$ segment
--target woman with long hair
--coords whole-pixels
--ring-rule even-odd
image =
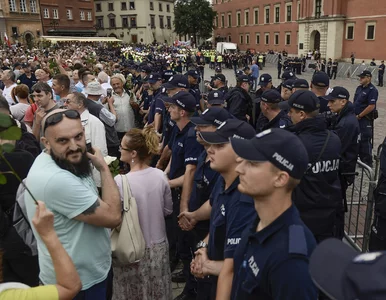
[[[114,281],[113,286],[113,299],[118,300],[130,299],[135,300],[168,300],[172,298],[171,277],[169,262],[168,244],[164,218],[172,212],[172,201],[170,188],[164,173],[160,170],[149,166],[152,156],[159,153],[159,138],[151,126],[144,129],[132,129],[126,133],[121,142],[121,161],[130,165],[130,172],[125,175],[129,183],[134,198],[136,199],[140,225],[146,244],[145,256],[139,262],[126,266],[121,266],[118,262],[113,260]],[[119,188],[122,201],[123,201],[122,177],[118,175],[115,180]]]

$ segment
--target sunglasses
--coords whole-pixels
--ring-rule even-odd
[[[53,114],[47,118],[43,124],[42,131],[44,135],[46,129],[50,126],[56,125],[57,124],[63,120],[63,115],[68,118],[71,119],[80,119],[80,114],[75,110],[68,110],[64,111]]]

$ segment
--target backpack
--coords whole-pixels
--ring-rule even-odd
[[[25,204],[25,197],[24,197],[26,189],[25,186],[26,181],[25,178],[19,186],[17,191],[15,204],[13,214],[13,220],[12,225],[27,247],[30,249],[32,256],[38,255],[37,245],[37,241],[35,237],[31,226],[29,221]]]

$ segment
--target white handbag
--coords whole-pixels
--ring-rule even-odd
[[[145,248],[146,246],[140,225],[139,220],[136,201],[131,192],[130,186],[127,178],[125,175],[121,176],[123,193],[124,197],[123,206],[123,213],[121,225],[113,229],[111,233],[111,246],[113,258],[117,259],[118,263],[124,265],[135,263],[142,259],[145,253]]]

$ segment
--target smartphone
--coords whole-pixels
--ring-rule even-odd
[[[91,142],[90,142],[86,144],[86,148],[87,152],[91,153],[89,154],[94,154],[95,153],[92,147],[92,146]]]
[[[109,88],[107,90],[107,96],[109,99],[112,95],[112,90],[113,89]]]

